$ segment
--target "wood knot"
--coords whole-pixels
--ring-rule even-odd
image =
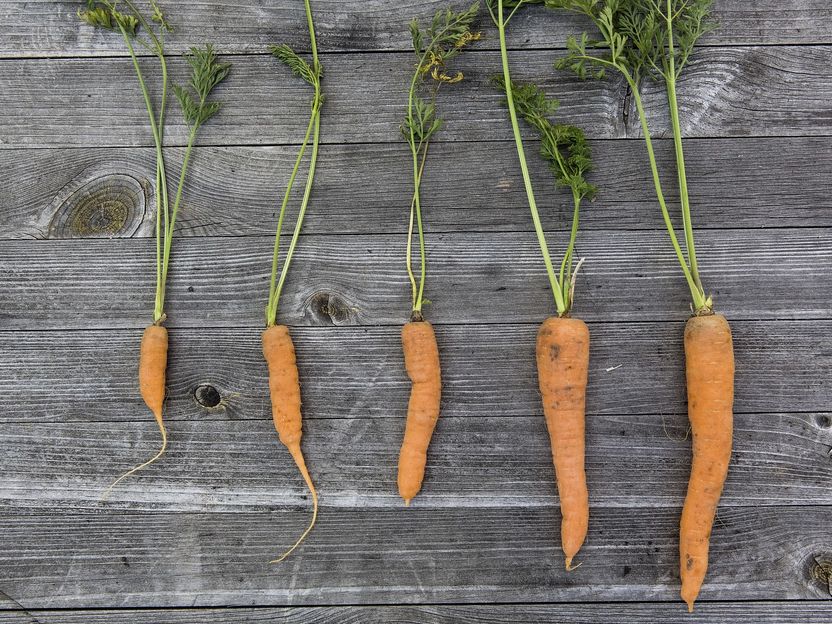
[[[98,170],[92,178],[87,171],[62,188],[38,220],[38,230],[47,238],[56,239],[132,237],[144,229],[149,235],[152,223],[142,228],[147,213],[149,189],[147,184],[132,176],[118,172],[102,173]]]
[[[213,386],[209,384],[201,384],[194,389],[194,397],[197,403],[202,406],[210,409],[218,407],[222,403],[222,398],[219,391]]]
[[[341,297],[335,294],[324,292],[319,292],[312,295],[307,303],[307,309],[311,311],[311,315],[318,324],[329,325],[343,325],[351,323],[354,311]]]
[[[817,427],[821,429],[829,429],[832,425],[832,419],[827,415],[821,414],[815,416],[815,422]]]
[[[808,574],[810,581],[814,584],[818,585],[825,594],[832,595],[832,553],[821,553],[810,557],[809,562]]]

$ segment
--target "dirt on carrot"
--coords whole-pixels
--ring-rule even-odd
[[[549,431],[562,517],[561,537],[566,569],[572,570],[572,561],[584,542],[587,534],[589,515],[589,503],[585,469],[585,400],[588,376],[590,335],[586,324],[579,319],[550,317],[540,327],[537,339],[537,367],[546,423]]]

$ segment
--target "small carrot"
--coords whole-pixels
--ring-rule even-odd
[[[318,509],[318,500],[317,493],[306,466],[301,447],[302,424],[299,376],[293,342],[287,326],[274,324],[262,333],[263,353],[269,369],[269,382],[274,424],[280,440],[288,449],[311,493],[313,502],[313,517],[308,527],[289,550],[270,563],[281,562],[298,547],[315,525]]]
[[[687,323],[684,337],[689,418],[693,437],[693,459],[688,488],[680,522],[680,573],[682,581],[681,595],[691,612],[704,580],[708,565],[709,540],[716,511],[726,478],[732,449],[734,377],[734,359],[731,330],[723,315],[693,316]]]
[[[402,339],[406,370],[412,383],[405,433],[399,456],[398,471],[398,487],[400,495],[407,506],[421,489],[426,465],[426,454],[440,411],[441,387],[441,377],[438,347],[434,331],[430,323],[422,319],[404,324],[402,332]]]
[[[410,148],[412,162],[413,184],[405,257],[406,268],[411,287],[411,319],[402,329],[402,340],[406,369],[412,385],[404,436],[399,456],[397,484],[400,495],[407,507],[422,487],[429,445],[440,413],[441,379],[438,346],[433,328],[423,317],[427,271],[426,242],[421,193],[422,179],[432,138],[441,129],[443,122],[437,113],[436,98],[440,86],[456,84],[463,80],[463,73],[450,71],[446,64],[470,44],[480,38],[480,34],[472,29],[479,11],[479,0],[460,12],[450,8],[437,10],[428,27],[421,26],[418,19],[413,19],[409,25],[416,61],[410,83],[406,113],[400,132]],[[418,240],[418,280],[412,248]]]
[[[162,457],[167,447],[167,435],[163,420],[163,406],[165,395],[167,361],[168,347],[168,330],[160,325],[155,324],[150,326],[144,331],[141,343],[139,367],[139,383],[141,395],[145,403],[154,415],[162,436],[162,446],[156,455],[146,462],[135,467],[125,473],[115,480],[104,492],[101,499],[106,499],[116,485],[129,476],[153,463]]]
[[[546,422],[549,433],[562,514],[561,537],[567,571],[572,569],[572,561],[586,538],[589,515],[589,504],[585,470],[585,400],[588,377],[590,335],[586,324],[578,319],[562,317],[550,317],[541,325],[537,339],[537,366]]]

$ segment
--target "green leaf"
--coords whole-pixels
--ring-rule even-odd
[[[584,177],[592,168],[590,147],[582,130],[574,126],[559,124],[555,125],[549,119],[559,108],[558,100],[548,98],[540,88],[533,84],[512,83],[511,87],[514,104],[517,112],[541,137],[541,155],[548,163],[558,185],[572,188],[581,197],[593,197],[596,191],[595,187],[589,184]],[[491,80],[498,90],[505,93],[507,88],[504,79],[500,76]]]
[[[94,27],[100,27],[108,30],[119,31],[121,27],[128,36],[132,37],[136,35],[139,24],[138,18],[133,15],[125,14],[117,11],[114,4],[106,3],[99,3],[92,0],[88,0],[86,10],[78,10],[77,15],[84,22]]]
[[[300,77],[310,84],[314,86],[320,77],[320,73],[315,71],[307,62],[296,53],[286,44],[274,45],[269,48],[273,55],[286,65],[294,74]]]
[[[186,122],[193,127],[198,127],[215,115],[221,107],[220,103],[209,101],[210,95],[214,88],[228,77],[232,64],[219,62],[216,52],[209,43],[203,48],[192,47],[186,58],[192,69],[191,79],[187,89],[175,84],[173,88],[182,109]]]

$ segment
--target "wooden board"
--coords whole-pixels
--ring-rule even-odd
[[[437,325],[445,386],[424,492],[405,511],[394,489],[395,464],[408,394],[398,335],[410,305],[403,263],[404,219],[411,195],[407,152],[399,134],[412,58],[406,26],[410,17],[428,18],[444,1],[312,0],[327,79],[321,160],[309,217],[279,315],[295,335],[304,395],[304,449],[321,493],[321,522],[304,546],[281,567],[265,563],[289,545],[309,520],[309,498],[272,426],[259,341],[276,206],[306,122],[310,91],[267,54],[266,45],[285,40],[303,52],[308,43],[301,2],[189,0],[164,4],[177,28],[168,43],[174,58],[192,44],[213,41],[235,68],[218,95],[227,105],[200,136],[177,233],[168,304],[172,343],[165,412],[172,442],[166,458],[122,485],[105,504],[98,499],[109,480],[155,451],[160,436],[135,387],[139,332],[148,322],[153,285],[154,163],[146,115],[122,41],[77,23],[78,0],[10,0],[0,3],[0,103],[4,112],[0,144],[0,460],[0,624],[240,624],[244,622],[470,624],[553,622],[712,622],[810,624],[832,621],[831,460],[832,214],[830,200],[832,116],[832,9],[826,0],[715,0],[720,29],[705,36],[680,84],[681,114],[699,252],[706,284],[733,325],[737,358],[734,454],[713,537],[711,566],[696,613],[689,617],[678,597],[678,521],[689,462],[681,336],[689,299],[657,209],[632,98],[619,77],[587,84],[551,69],[568,36],[588,26],[581,18],[533,7],[513,20],[508,40],[515,79],[536,81],[562,104],[558,120],[583,125],[591,139],[599,198],[585,207],[577,251],[584,257],[575,313],[589,321],[592,337],[587,429],[592,518],[580,569],[565,573],[559,548],[558,504],[533,362],[535,327],[554,309],[530,221],[505,109],[487,79],[500,69],[494,28],[483,19],[484,38],[455,62],[467,81],[441,93],[439,107],[447,125],[432,149],[424,187],[429,252],[428,317]],[[553,252],[561,251],[571,209],[569,196],[556,188],[529,140],[531,170]],[[647,83],[644,94],[668,198],[677,211],[664,93]],[[185,135],[175,104],[166,135],[170,175],[177,174]],[[173,81],[183,80],[186,64],[171,57]]]
[[[545,622],[595,624],[599,621],[622,621],[655,624],[675,624],[682,618],[692,624],[707,624],[723,617],[737,624],[813,624],[832,617],[832,606],[818,601],[727,602],[699,602],[695,613],[683,615],[678,605],[662,603],[575,604],[520,604],[487,605],[483,604],[410,606],[378,606],[251,608],[103,610],[0,612],[0,624],[159,624],[162,620],[167,624],[270,624],[276,621],[287,624],[438,624],[503,624],[508,621],[518,624],[538,624]]]
[[[25,608],[184,606],[354,604],[357,600],[372,604],[503,601],[598,602],[641,600],[676,601],[678,594],[678,509],[595,508],[578,572],[565,573],[558,543],[557,509],[550,507],[529,508],[491,507],[435,509],[322,509],[314,538],[281,568],[266,563],[294,540],[310,518],[307,505],[279,505],[264,513],[127,513],[99,512],[2,513],[5,539],[0,549],[4,591]],[[820,582],[818,567],[832,548],[828,529],[829,507],[789,506],[722,508],[712,539],[709,580],[701,596],[703,600],[745,600],[763,593],[772,600],[828,598],[828,586]]]
[[[0,169],[17,183],[0,187],[0,238],[95,238],[152,236],[155,208],[152,185],[155,163],[153,150],[129,148],[75,148],[32,150],[0,150]],[[827,137],[703,139],[686,142],[687,169],[697,228],[830,227],[832,221],[829,181],[832,177],[832,151]],[[184,237],[205,236],[274,235],[276,206],[296,156],[296,146],[200,148],[194,156],[176,234]],[[516,167],[513,141],[480,143],[442,143],[435,146],[423,180],[422,197],[429,232],[533,231],[522,180]],[[323,146],[311,203],[304,225],[305,233],[334,234],[402,234],[412,192],[412,181],[406,178],[409,154],[406,143],[329,145]],[[590,180],[599,187],[599,195],[580,215],[584,231],[664,227],[648,171],[646,151],[641,141],[591,141],[595,168]],[[546,228],[565,230],[571,217],[571,195],[556,187],[543,159],[531,157],[529,163]],[[658,140],[656,145],[661,171],[672,171],[673,149],[671,140]],[[668,201],[676,214],[678,195],[666,181]],[[182,149],[169,149],[170,166],[181,162]],[[775,189],[770,186],[772,170],[781,172]],[[529,143],[531,153],[538,145]]]
[[[828,102],[832,96],[832,46],[756,46],[736,48],[705,48],[698,53],[678,84],[683,132],[689,137],[740,136],[829,136],[832,118]],[[0,148],[152,145],[143,99],[135,83],[129,58],[83,59],[56,61],[44,59],[12,60],[0,76],[0,105],[5,112]],[[217,98],[225,102],[224,110],[203,129],[197,142],[203,145],[269,145],[301,142],[307,120],[311,89],[269,55],[227,57],[234,65],[230,79],[217,89]],[[326,58],[326,95],[322,136],[323,143],[398,142],[413,61],[409,53],[370,53]],[[534,80],[561,103],[560,121],[582,126],[591,138],[637,137],[640,133],[637,115],[630,113],[630,99],[620,75],[604,81],[584,81],[551,67],[559,53],[549,50],[514,53],[514,80]],[[457,65],[469,79],[441,93],[438,105],[447,124],[436,140],[491,141],[512,138],[500,95],[488,82],[500,68],[499,55],[493,51],[460,56]],[[664,111],[666,98],[654,85],[646,84],[644,96],[654,135],[663,136],[670,130]],[[178,113],[171,113],[165,140],[172,145],[183,145],[187,132]],[[172,81],[183,81],[188,66],[182,59],[169,61]]]
[[[5,241],[0,249],[0,277],[8,286],[0,291],[0,316],[6,329],[109,328],[143,327],[149,324],[155,276],[155,246],[150,240],[43,241]],[[719,230],[699,232],[697,246],[703,261],[703,280],[721,310],[733,320],[823,318],[829,316],[832,275],[827,267],[832,259],[832,236],[828,229]],[[555,309],[535,237],[528,233],[454,233],[429,236],[428,249],[427,317],[434,323],[539,323]],[[279,315],[281,322],[293,325],[399,325],[410,316],[409,287],[403,261],[405,236],[306,236],[295,257]],[[586,260],[579,278],[574,314],[590,321],[685,320],[689,307],[689,294],[665,232],[593,231],[580,234],[577,250]],[[177,240],[167,294],[168,326],[173,327],[262,327],[273,243],[267,237],[199,238]]]
[[[147,422],[149,435],[155,435],[150,418],[138,395],[136,376],[140,331],[73,331],[56,341],[59,331],[0,333],[2,339],[17,335],[17,341],[6,341],[5,358],[0,363],[0,391],[8,400],[0,419],[11,422]],[[368,328],[293,328],[307,418],[368,418],[403,417],[409,386],[403,367],[398,326]],[[444,375],[443,414],[447,417],[527,416],[541,412],[533,355],[537,325],[486,324],[473,326],[439,326],[437,332]],[[269,415],[267,372],[261,354],[260,329],[172,330],[166,413],[170,419],[267,419]],[[821,379],[832,371],[832,321],[734,321],[733,328],[737,358],[736,412],[740,413],[829,412],[828,389]],[[646,415],[685,414],[682,345],[683,323],[590,323],[592,335],[590,413]],[[222,409],[210,414],[194,403],[196,390],[205,383],[215,388],[223,402]]]
[[[105,488],[120,474],[152,455],[160,444],[155,422],[130,409],[135,422],[6,423],[0,436],[1,501],[17,509],[47,514],[56,509],[112,513],[116,510],[180,512],[263,512],[289,506],[304,507],[309,499],[288,452],[279,444],[270,420],[168,420],[170,448],[163,461],[119,485],[106,504],[99,500]],[[557,504],[550,448],[542,414],[531,417],[443,416],[431,447],[424,491],[413,504],[417,509],[443,509],[497,507],[519,509],[550,508]],[[686,418],[680,414],[614,415],[593,412],[587,422],[587,473],[593,507],[680,509],[688,479],[690,443]],[[733,460],[720,509],[744,506],[831,505],[829,453],[832,443],[829,414],[816,413],[790,414],[737,414]],[[397,454],[404,426],[404,401],[386,403],[389,416],[318,419],[310,409],[304,439],[307,462],[316,478],[322,506],[330,510],[372,509],[404,511],[395,486]],[[52,440],[47,449],[37,446],[43,439]],[[262,405],[264,396],[256,396],[249,402]],[[379,393],[379,404],[387,400],[387,394]]]
[[[162,4],[175,26],[177,35],[170,40],[170,52],[182,52],[190,45],[209,40],[226,52],[262,53],[270,44],[286,41],[300,49],[309,47],[302,5],[287,3],[265,3],[255,0],[179,0]],[[78,2],[67,0],[8,0],[0,4],[0,56],[13,57],[29,56],[124,55],[123,44],[115,34],[95,32],[75,18]],[[406,0],[397,3],[395,12],[384,0],[316,0],[313,4],[321,49],[327,53],[372,50],[407,50],[410,42],[407,24],[412,17],[427,19],[449,3],[443,0]],[[825,0],[756,0],[752,4],[741,0],[720,0],[714,8],[721,27],[703,40],[705,44],[741,44],[832,43],[829,31],[825,26],[832,17],[832,11]],[[511,47],[549,47],[562,45],[566,37],[588,27],[585,21],[569,14],[533,7],[519,14],[509,30]],[[480,24],[487,36],[477,47],[494,50],[498,38],[484,10]],[[450,4],[466,7],[467,2],[460,0]]]

